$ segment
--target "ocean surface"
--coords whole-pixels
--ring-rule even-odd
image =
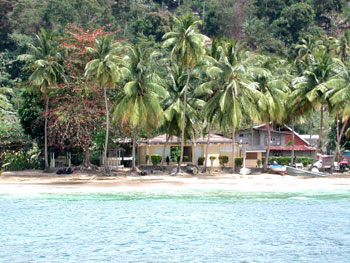
[[[0,192],[0,262],[85,262],[215,262],[260,262],[287,263],[291,262],[332,263],[350,262],[350,190],[290,192],[250,192],[201,190],[145,191],[100,192],[93,189],[89,191],[79,191],[73,187],[10,187],[2,186]]]

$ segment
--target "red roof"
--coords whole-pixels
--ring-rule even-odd
[[[317,150],[313,147],[311,147],[303,145],[295,145],[294,150],[297,151],[314,151]],[[270,150],[285,151],[292,151],[292,146],[290,145],[288,146],[270,146]],[[267,149],[267,146],[264,147]]]

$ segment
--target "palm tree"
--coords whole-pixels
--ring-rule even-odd
[[[336,154],[339,159],[340,149],[340,145],[341,139],[349,122],[350,118],[350,104],[348,103],[350,99],[350,73],[349,66],[339,60],[335,60],[333,67],[337,73],[337,74],[324,84],[329,89],[325,94],[325,99],[330,101],[330,105],[331,113],[335,115],[337,131],[336,150]],[[341,130],[339,126],[342,121],[343,125]]]
[[[186,117],[186,125],[184,131],[184,141],[190,138],[195,138],[195,121],[199,118],[198,114],[200,109],[204,105],[204,101],[198,98],[193,92],[194,88],[191,82],[188,84],[186,108],[185,114],[183,114],[184,108],[184,96],[187,80],[187,76],[184,71],[186,71],[181,66],[174,62],[172,65],[167,67],[166,77],[165,77],[162,85],[167,88],[168,94],[162,101],[164,112],[164,120],[163,129],[167,135],[167,141],[172,136],[179,136],[182,132],[183,117]],[[165,143],[163,150],[163,160],[164,158],[166,145]]]
[[[221,48],[220,45],[224,43],[225,40],[222,38],[214,38],[211,45],[207,50],[206,54],[204,58],[203,65],[200,66],[205,76],[206,80],[200,85],[195,89],[195,95],[202,97],[207,101],[214,96],[223,84],[222,81],[223,79],[218,77],[216,73],[216,69],[220,66],[220,52]],[[207,173],[208,153],[209,152],[210,136],[214,122],[217,118],[219,114],[219,107],[210,109],[203,107],[202,114],[203,119],[207,122],[208,133],[207,139],[205,156],[204,167],[203,171]]]
[[[160,102],[160,98],[165,97],[167,94],[166,90],[159,84],[160,82],[158,75],[152,72],[152,61],[156,54],[149,49],[142,45],[137,45],[133,46],[127,46],[127,59],[129,62],[129,77],[131,80],[127,82],[117,103],[114,112],[114,118],[121,120],[122,124],[129,124],[134,130],[132,156],[133,154],[132,168],[132,172],[136,171],[136,144],[138,127],[143,127],[146,131],[150,131],[159,126],[162,122],[163,117],[162,114],[163,111]]]
[[[296,89],[295,91],[296,101],[294,102],[302,104],[305,110],[308,108],[319,109],[321,118],[320,121],[320,125],[319,138],[317,142],[316,149],[317,153],[321,145],[322,140],[324,117],[324,112],[329,104],[325,96],[328,89],[325,83],[329,80],[335,75],[334,60],[331,53],[330,55],[325,51],[319,51],[314,53],[315,61],[311,66],[309,70],[306,70],[303,77],[297,80]]]
[[[109,135],[109,128],[110,124],[109,113],[109,107],[107,93],[107,89],[114,88],[123,75],[123,65],[124,63],[120,55],[121,51],[119,43],[113,43],[113,39],[112,36],[107,36],[102,39],[97,39],[94,48],[87,48],[89,53],[95,58],[86,64],[85,71],[85,75],[89,79],[93,79],[103,88],[105,105],[106,127],[105,140],[103,162],[104,160],[104,172],[109,175],[109,171],[107,161],[107,155]]]
[[[266,157],[264,165],[264,171],[267,172],[267,167],[269,156],[271,144],[271,134],[270,123],[277,122],[281,122],[284,116],[285,112],[285,108],[286,100],[289,89],[286,81],[281,78],[281,72],[275,73],[283,66],[283,62],[279,61],[273,57],[267,56],[256,56],[257,64],[254,71],[252,71],[252,77],[255,82],[258,83],[258,90],[264,95],[265,100],[259,100],[259,115],[260,120],[266,123],[268,134],[267,143],[268,147],[267,148]]]
[[[236,129],[240,127],[241,122],[244,116],[248,116],[256,119],[259,114],[257,107],[259,99],[264,100],[263,96],[257,89],[257,83],[253,82],[250,73],[254,70],[250,67],[252,64],[249,54],[247,54],[240,43],[231,40],[222,44],[219,49],[220,55],[218,62],[208,68],[206,72],[211,79],[209,82],[202,86],[203,92],[206,90],[210,93],[210,87],[215,87],[214,94],[208,101],[205,106],[204,114],[207,116],[216,116],[218,122],[221,127],[231,127],[232,131],[232,174],[235,170],[235,135]]]
[[[205,53],[204,45],[208,38],[202,34],[199,33],[198,27],[200,23],[200,20],[196,19],[193,15],[189,14],[184,16],[179,19],[175,18],[175,26],[174,31],[166,33],[163,37],[164,40],[163,47],[172,47],[171,56],[171,60],[175,61],[187,70],[187,77],[186,84],[184,88],[184,101],[182,130],[181,143],[181,155],[177,170],[179,173],[183,159],[184,143],[186,120],[187,92],[190,80],[192,70],[202,58]]]
[[[33,64],[34,68],[34,71],[29,78],[29,81],[35,86],[40,88],[42,94],[45,101],[45,110],[44,143],[45,169],[49,168],[48,159],[48,137],[47,139],[48,131],[48,116],[49,104],[51,89],[55,86],[64,81],[64,69],[62,65],[62,53],[60,52],[58,43],[55,40],[55,36],[54,32],[41,29],[39,33],[36,36],[38,46],[31,46],[31,54],[27,55],[23,55],[20,57],[25,58],[33,59],[35,60]]]
[[[340,38],[340,39],[336,41],[336,51],[338,55],[339,53],[339,59],[343,62],[349,58],[350,54],[350,30],[346,29],[343,34]]]

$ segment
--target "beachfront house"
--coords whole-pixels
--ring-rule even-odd
[[[165,144],[166,145],[164,158],[169,160],[170,165],[174,165],[177,164],[176,153],[180,152],[181,142],[180,138],[173,136],[168,139],[166,143],[167,136],[164,134],[152,138],[143,140],[138,146],[139,160],[139,165],[151,164],[150,159],[146,160],[146,156],[150,156],[154,154],[162,155]],[[228,156],[228,162],[225,166],[232,166],[232,139],[216,134],[210,134],[210,142],[208,150],[207,162],[208,166],[211,166],[211,162],[210,157],[215,157],[213,163],[213,167],[220,167],[219,156]],[[209,138],[206,136],[202,138],[200,137],[193,140],[188,140],[184,147],[184,163],[196,164],[197,166],[200,158],[205,156],[207,140]],[[246,156],[246,166],[254,168],[258,166],[258,160],[262,160],[262,154],[266,150],[262,147],[253,147],[239,142],[235,144],[236,157],[242,157]]]
[[[271,136],[270,149],[270,156],[292,156],[292,130],[289,126],[285,126],[277,125],[273,127],[270,123]],[[268,133],[266,124],[261,124],[247,129],[243,129],[237,132],[236,137],[236,141],[248,144],[248,149],[249,146],[256,147],[264,147],[267,151],[268,143]],[[295,156],[301,156],[314,158],[316,155],[316,149],[310,145],[310,143],[301,137],[298,133],[294,132],[295,142]]]

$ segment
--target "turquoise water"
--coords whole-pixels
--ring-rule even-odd
[[[350,262],[350,191],[342,190],[331,192],[304,192],[288,193],[212,191],[131,192],[92,193],[55,191],[50,193],[31,191],[27,194],[25,189],[15,192],[0,193],[0,262],[175,262],[284,262],[337,262]]]

